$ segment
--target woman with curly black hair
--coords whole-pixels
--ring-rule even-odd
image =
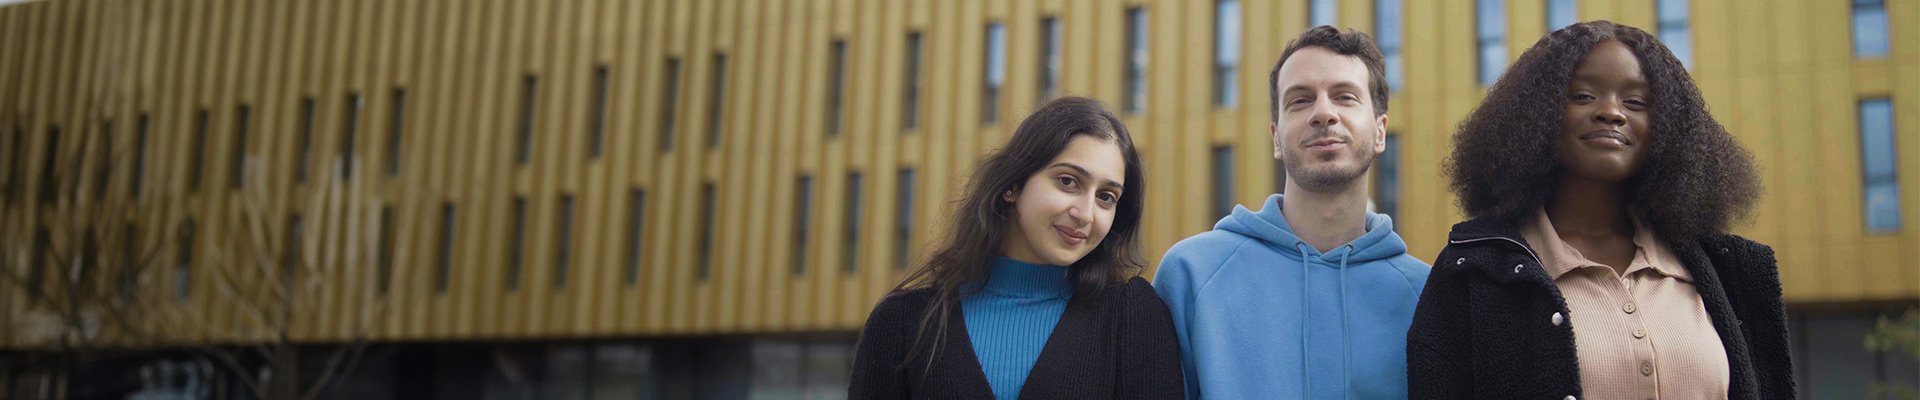
[[[1771,248],[1727,233],[1755,204],[1761,192],[1751,156],[1711,115],[1683,65],[1656,38],[1637,28],[1598,21],[1569,26],[1544,37],[1516,61],[1454,135],[1454,150],[1445,167],[1462,210],[1473,219],[1454,226],[1425,287],[1408,334],[1409,391],[1412,398],[1677,398],[1786,399],[1794,396],[1779,278]]]

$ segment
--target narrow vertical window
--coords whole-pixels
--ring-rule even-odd
[[[859,258],[858,253],[863,210],[862,211],[864,176],[861,172],[849,172],[845,189],[846,198],[843,229],[845,233],[843,240],[844,250],[842,255],[844,272],[851,273],[857,271]]]
[[[131,176],[130,189],[132,195],[139,196],[144,188],[144,170],[146,158],[147,140],[150,126],[147,114],[143,113],[138,116],[135,148]],[[20,158],[16,155],[15,159]]]
[[[1482,87],[1492,86],[1497,80],[1506,65],[1507,51],[1505,44],[1506,28],[1506,19],[1504,9],[1504,0],[1476,0],[1476,18],[1478,49],[1478,81]]]
[[[1123,72],[1123,111],[1130,114],[1138,114],[1144,111],[1147,103],[1146,90],[1146,78],[1149,58],[1148,49],[1148,21],[1145,8],[1135,7],[1126,10],[1125,33],[1126,48]]]
[[[184,300],[188,298],[191,291],[193,254],[197,226],[193,219],[186,219],[179,228],[179,244],[176,252],[177,260],[175,268],[175,297],[179,300]]]
[[[209,114],[205,109],[195,111],[193,122],[192,153],[189,160],[188,185],[190,191],[198,192],[202,185],[204,168],[204,154],[207,141],[208,120]]]
[[[809,226],[811,221],[811,212],[812,180],[811,176],[802,176],[797,179],[795,218],[793,237],[794,241],[791,256],[792,270],[795,275],[805,275],[806,269]]]
[[[826,134],[830,137],[837,137],[843,128],[846,56],[846,43],[844,39],[835,39],[830,46],[830,60],[828,96],[826,100]]]
[[[1883,58],[1887,56],[1890,48],[1888,18],[1885,0],[1852,0],[1852,28],[1854,53],[1857,58]]]
[[[701,235],[699,245],[700,255],[698,277],[702,282],[711,277],[713,257],[713,246],[717,232],[714,224],[716,203],[715,184],[708,182],[703,184],[701,189],[702,209]]]
[[[1309,20],[1308,24],[1310,28],[1324,25],[1331,26],[1337,26],[1337,0],[1311,0],[1309,4]]]
[[[558,219],[557,246],[556,252],[554,284],[556,289],[564,288],[569,279],[573,231],[574,199],[571,194],[563,194],[560,198],[560,206]]]
[[[903,168],[899,170],[896,198],[896,208],[894,266],[897,269],[905,269],[911,260],[911,237],[913,228],[914,216],[913,208],[916,173],[913,168]]]
[[[905,69],[903,86],[902,121],[902,128],[906,131],[912,131],[918,127],[920,94],[921,90],[921,72],[923,56],[922,43],[922,34],[918,32],[910,32],[906,39]]]
[[[1062,29],[1058,17],[1048,17],[1041,20],[1039,32],[1041,36],[1039,60],[1039,68],[1036,98],[1036,103],[1044,103],[1054,98],[1058,90],[1058,84],[1062,59]]]
[[[364,99],[359,93],[352,93],[348,97],[345,107],[345,118],[340,146],[341,159],[339,169],[341,179],[348,180],[352,178],[355,164],[357,163],[355,150],[357,146],[357,130]]]
[[[1397,135],[1391,132],[1386,135],[1385,150],[1376,157],[1376,165],[1374,169],[1373,192],[1373,198],[1376,212],[1382,214],[1397,215],[1400,196],[1399,183],[1400,171],[1399,143]]]
[[[1234,167],[1234,154],[1231,146],[1214,146],[1212,150],[1212,189],[1211,203],[1212,213],[1215,218],[1224,217],[1230,213],[1234,205],[1233,201]]]
[[[1693,58],[1689,19],[1690,13],[1688,0],[1657,0],[1658,38],[1687,68],[1691,68]]]
[[[98,157],[101,159],[102,163],[96,171],[96,177],[94,181],[94,196],[97,201],[104,198],[109,185],[118,155],[114,153],[114,142],[115,134],[112,120],[106,120],[101,122],[101,132]]]
[[[1577,22],[1577,13],[1576,0],[1546,0],[1545,9],[1545,14],[1546,32],[1550,33],[1573,24]]]
[[[58,176],[54,171],[58,165],[59,151],[59,143],[61,136],[60,127],[53,126],[48,128],[48,140],[42,168],[39,192],[39,199],[42,204],[53,204],[57,199],[60,184],[57,180]]]
[[[521,196],[515,196],[510,203],[512,218],[512,230],[507,258],[508,268],[506,278],[506,285],[508,290],[517,290],[520,285],[520,277],[522,273],[525,253],[525,236],[527,205],[525,198]]]
[[[401,169],[402,151],[406,101],[406,89],[397,87],[392,91],[392,106],[390,113],[388,136],[386,172],[388,176],[397,176]]]
[[[27,289],[31,304],[38,305],[44,303],[46,296],[45,292],[46,284],[46,270],[55,266],[49,265],[48,253],[51,249],[50,233],[44,226],[37,226],[34,230],[33,245],[28,266]],[[176,272],[177,277],[185,272]],[[180,289],[180,293],[185,293],[185,289]],[[181,267],[188,264],[180,263]],[[180,295],[183,299],[185,294]]]
[[[130,271],[138,270],[144,266],[136,263],[144,263],[145,259],[139,256],[140,251],[138,237],[139,231],[134,223],[126,223],[124,227],[121,245],[120,272],[116,274],[118,278],[119,300],[122,305],[130,304],[137,298],[139,291],[140,275]]]
[[[17,121],[13,126],[11,141],[8,151],[9,157],[6,161],[8,176],[5,195],[10,200],[19,201],[19,194],[23,192],[23,171],[20,163],[23,158],[23,147],[27,145],[25,139],[26,133]]]
[[[392,277],[392,270],[394,255],[394,240],[393,227],[394,209],[391,205],[382,207],[379,215],[377,261],[377,293],[383,296],[387,294],[390,288]]]
[[[711,93],[708,111],[708,134],[706,140],[706,148],[715,150],[720,144],[725,131],[727,76],[727,55],[718,53],[713,56],[713,71],[710,86]]]
[[[516,163],[524,165],[529,163],[531,159],[532,136],[538,111],[537,97],[538,93],[538,77],[531,74],[523,76],[519,117],[516,129],[516,144],[515,157]]]
[[[999,111],[1000,93],[1005,83],[1006,71],[1006,34],[1004,24],[997,22],[987,24],[985,31],[984,65],[980,103],[980,122],[985,123],[993,123],[997,121]]]
[[[311,162],[311,146],[313,122],[315,117],[315,100],[309,96],[301,100],[300,106],[301,110],[298,122],[298,151],[295,182],[304,182],[308,180]]]
[[[241,105],[236,112],[235,120],[234,143],[231,155],[230,166],[230,189],[243,189],[245,185],[245,161],[250,127],[251,109],[249,105]]]
[[[1375,38],[1382,53],[1387,81],[1389,89],[1396,89],[1401,87],[1404,76],[1401,51],[1402,39],[1402,27],[1401,0],[1376,0],[1375,7]]]
[[[450,267],[456,235],[457,210],[452,202],[445,202],[442,206],[441,218],[442,226],[436,260],[436,271],[435,286],[437,292],[444,293],[449,286],[450,274]]]
[[[608,67],[604,64],[594,67],[592,85],[590,89],[590,106],[588,126],[589,133],[588,148],[589,157],[597,158],[602,155],[604,143],[604,136],[608,74]]]
[[[631,191],[628,210],[625,277],[626,284],[630,286],[637,285],[639,278],[639,271],[643,254],[642,249],[644,229],[646,193],[644,189],[636,188]]]
[[[1867,229],[1870,234],[1898,234],[1902,229],[1901,197],[1897,175],[1899,160],[1896,150],[1896,144],[1893,107],[1890,99],[1863,100],[1859,104],[1859,115],[1862,169],[1864,176],[1864,205]]]
[[[679,93],[680,59],[669,56],[666,61],[663,78],[664,87],[659,114],[659,151],[664,152],[672,150],[678,105]]]
[[[1232,107],[1236,105],[1238,96],[1237,67],[1240,61],[1241,21],[1240,4],[1238,0],[1222,0],[1215,3],[1213,82],[1213,104],[1218,107]]]

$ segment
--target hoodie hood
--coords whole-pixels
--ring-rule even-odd
[[[1311,264],[1335,267],[1341,267],[1343,256],[1348,266],[1391,258],[1405,254],[1407,249],[1405,242],[1393,231],[1391,216],[1370,212],[1366,212],[1366,233],[1343,246],[1328,253],[1322,253],[1308,245],[1296,235],[1281,213],[1283,194],[1269,195],[1260,211],[1251,211],[1241,205],[1235,205],[1233,212],[1216,223],[1214,230],[1226,231],[1253,238],[1272,244],[1289,258],[1312,257],[1321,261]]]

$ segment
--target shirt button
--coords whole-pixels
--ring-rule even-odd
[[[1633,335],[1636,338],[1643,338],[1647,335],[1644,328],[1638,328],[1634,330]]]
[[[1630,314],[1635,312],[1637,309],[1633,302],[1627,302],[1623,308],[1625,312]]]
[[[1643,375],[1652,375],[1654,371],[1654,365],[1649,361],[1642,361],[1640,369]]]
[[[1552,324],[1556,326],[1562,325],[1564,321],[1564,317],[1562,313],[1557,312],[1551,315],[1551,320]]]

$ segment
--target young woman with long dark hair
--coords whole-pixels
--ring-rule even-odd
[[[1713,118],[1682,63],[1653,36],[1638,28],[1599,21],[1574,24],[1545,36],[1510,67],[1456,133],[1446,169],[1462,210],[1473,219],[1455,225],[1431,272],[1408,334],[1409,395],[1417,399],[1497,398],[1606,399],[1789,399],[1795,396],[1779,277],[1771,247],[1727,233],[1759,199],[1760,187],[1752,156]]]
[[[849,394],[852,399],[940,398],[1180,398],[1182,381],[1178,344],[1168,309],[1140,274],[1143,267],[1137,243],[1145,186],[1142,167],[1128,132],[1119,119],[1094,99],[1067,97],[1047,103],[1021,123],[1009,142],[980,161],[957,205],[946,240],[874,308],[858,341]]]

